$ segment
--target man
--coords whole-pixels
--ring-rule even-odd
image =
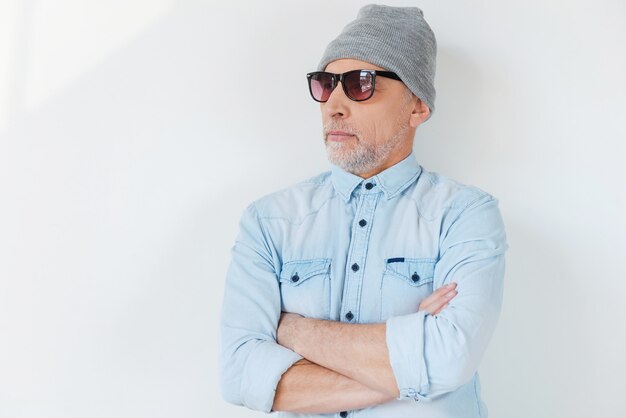
[[[253,202],[244,211],[227,275],[221,321],[221,385],[226,401],[264,412],[281,411],[283,417],[311,416],[356,417],[487,417],[486,405],[481,400],[477,367],[495,327],[501,307],[506,239],[497,199],[481,190],[428,171],[418,164],[412,150],[415,129],[434,112],[435,38],[420,9],[367,5],[328,46],[316,72],[307,75],[311,97],[320,103],[324,138],[332,170]]]

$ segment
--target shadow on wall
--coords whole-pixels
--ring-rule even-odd
[[[188,213],[207,203],[206,161],[211,157],[209,119],[211,59],[207,41],[210,36],[210,5],[189,0],[178,3],[161,19],[33,109],[23,112],[22,102],[25,89],[25,58],[34,1],[20,2],[22,22],[19,26],[15,79],[11,84],[10,107],[12,112],[7,131],[0,135],[0,178],[4,199],[2,213],[7,222],[6,236],[15,238],[14,249],[24,246],[23,253],[34,253],[50,277],[56,267],[67,276],[67,269],[89,269],[89,274],[101,267],[108,271],[120,268],[128,255],[121,251],[134,251],[132,265],[151,270],[140,274],[151,274],[155,267],[153,259],[143,261],[136,257],[140,251],[148,258],[166,251],[171,256],[173,244],[165,249],[163,241],[173,221],[164,219],[166,214],[179,213],[175,231],[194,228],[209,235],[209,225],[179,225],[198,221],[199,217]],[[31,263],[23,274],[37,277],[37,266]],[[70,248],[80,252],[78,265],[69,259]],[[16,271],[21,271],[24,260],[11,260]],[[120,253],[116,262],[111,264],[111,251]],[[145,248],[146,242],[159,247],[151,252]],[[106,247],[107,243],[120,243],[121,238],[124,245]],[[33,243],[32,236],[45,238]],[[16,237],[26,237],[21,245]]]
[[[193,1],[178,2],[160,20],[107,56],[94,68],[82,74],[35,109],[24,112],[24,99],[27,88],[26,75],[33,72],[27,66],[28,49],[32,39],[35,1],[19,1],[19,15],[21,22],[17,27],[13,77],[8,95],[9,129],[3,136],[17,135],[25,139],[44,131],[50,143],[62,148],[64,144],[77,145],[72,140],[74,135],[80,135],[79,143],[86,143],[85,132],[91,132],[90,143],[105,138],[120,141],[142,135],[163,136],[170,127],[168,123],[175,121],[196,122],[194,127],[184,124],[187,133],[206,132],[209,84],[205,81],[211,69],[207,41],[210,36],[209,7]]]
[[[177,2],[167,15],[101,61],[97,66],[84,73],[32,110],[22,111],[25,89],[26,59],[34,1],[22,1],[20,5],[23,22],[19,24],[15,62],[17,66],[9,95],[10,120],[6,132],[0,136],[6,161],[3,168],[9,191],[17,197],[14,203],[16,212],[27,214],[32,211],[41,216],[32,205],[42,202],[53,204],[61,199],[84,207],[93,204],[92,212],[104,214],[121,210],[107,205],[124,205],[124,199],[139,202],[145,199],[145,205],[158,204],[165,189],[179,182],[200,187],[206,182],[199,174],[209,154],[209,75],[212,71],[207,40],[210,36],[210,6],[192,1]],[[113,194],[118,203],[109,203]]]

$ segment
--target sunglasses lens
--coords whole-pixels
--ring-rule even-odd
[[[333,89],[333,78],[330,74],[322,73],[316,73],[311,75],[309,79],[310,87],[310,91],[314,99],[320,102],[324,102],[327,101],[331,94]]]
[[[373,86],[374,74],[368,71],[357,70],[346,73],[344,76],[345,87],[347,92],[350,97],[357,101],[365,100],[372,96],[373,90]]]

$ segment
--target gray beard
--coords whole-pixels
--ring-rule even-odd
[[[328,142],[324,133],[326,149],[329,162],[339,167],[345,171],[357,175],[363,173],[367,173],[375,170],[383,164],[394,150],[401,145],[404,140],[409,127],[406,123],[396,133],[393,137],[381,145],[377,146],[373,144],[360,141],[361,136],[356,132],[357,143],[353,149],[344,149],[345,145],[339,142]]]

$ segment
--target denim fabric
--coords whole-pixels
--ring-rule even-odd
[[[391,364],[400,392],[398,399],[385,404],[348,412],[349,417],[397,417],[460,418],[487,417],[487,409],[481,398],[477,367],[495,328],[501,309],[505,263],[504,254],[508,247],[497,199],[476,187],[465,185],[437,173],[425,170],[411,153],[407,158],[367,180],[332,166],[330,171],[256,200],[245,209],[240,221],[240,229],[231,253],[232,257],[227,273],[221,317],[220,377],[223,396],[228,402],[264,412],[271,412],[276,387],[282,374],[302,356],[276,343],[276,329],[281,311],[297,313],[309,317],[353,323],[386,322],[386,338]],[[458,294],[442,312],[435,316],[417,310],[421,301],[438,288],[456,281]],[[332,414],[307,415],[281,412],[281,417],[340,417],[339,412]]]

